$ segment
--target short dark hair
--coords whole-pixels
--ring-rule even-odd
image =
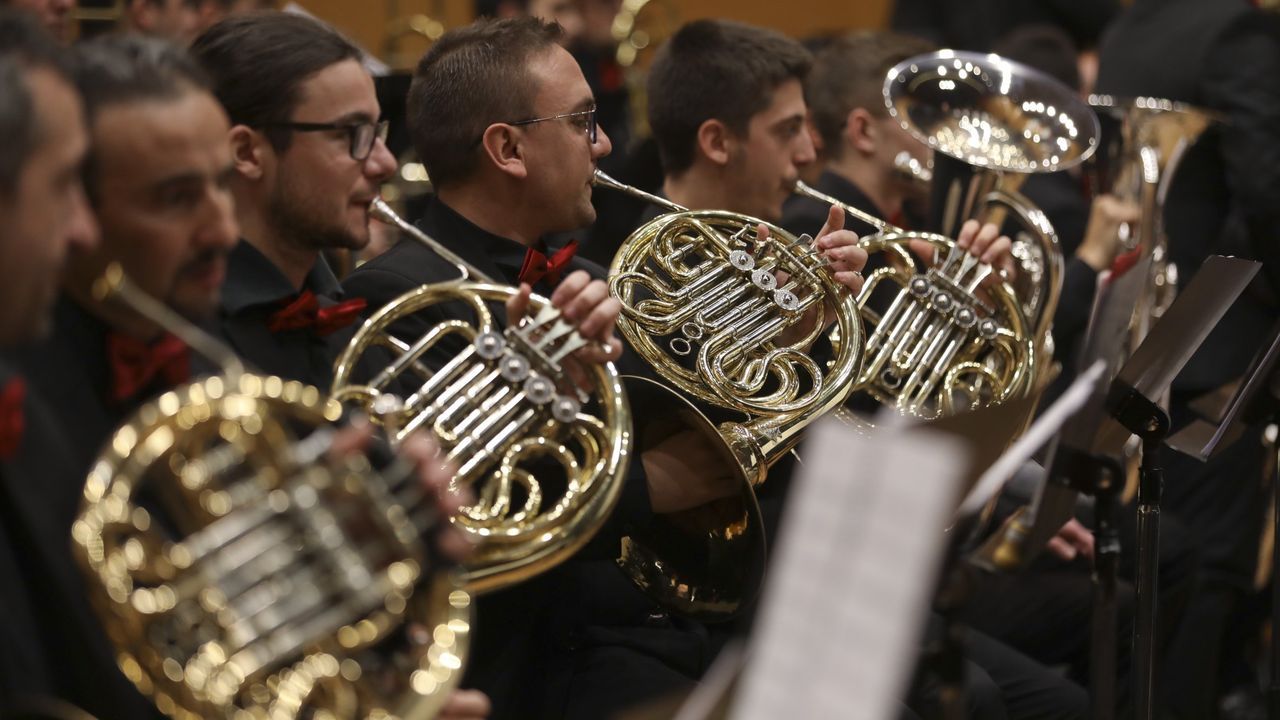
[[[677,31],[659,51],[652,67],[648,83],[648,116],[653,135],[657,142],[665,171],[670,174],[683,172],[693,164],[699,128],[708,120],[719,119],[736,133],[745,133],[752,117],[768,107],[777,88],[790,79],[803,81],[811,66],[812,56],[801,44],[775,31],[726,20],[699,20],[687,24]]]
[[[1032,24],[1018,27],[1005,34],[995,44],[991,50],[997,54],[1046,73],[1074,90],[1079,91],[1081,84],[1078,62],[1079,51],[1073,38],[1059,27],[1047,24]]]
[[[530,117],[537,91],[528,67],[529,59],[556,46],[564,33],[558,24],[530,17],[500,20],[480,20],[468,26],[445,33],[419,61],[410,89],[407,104],[407,120],[411,140],[433,183],[440,187],[464,180],[473,173],[481,156],[475,144],[488,126],[497,122],[513,122]]]
[[[35,115],[34,99],[25,74],[31,68],[48,69],[72,85],[68,54],[30,12],[0,7],[0,137],[5,138],[0,154],[0,193],[10,194],[16,190],[22,171],[41,138],[38,119]]]
[[[805,83],[805,95],[812,122],[822,140],[826,156],[832,159],[840,158],[844,149],[841,140],[849,113],[862,107],[875,116],[884,117],[888,113],[883,97],[884,80],[889,69],[908,58],[933,51],[935,47],[931,42],[917,37],[881,31],[866,31],[848,35],[834,42],[816,56],[813,69]]]
[[[104,108],[114,105],[154,101],[176,100],[191,92],[210,92],[208,77],[184,50],[165,40],[137,35],[105,35],[81,44],[75,51],[75,80],[91,123]],[[91,145],[85,168],[85,187],[91,201],[96,201],[96,151]]]
[[[269,126],[275,123],[286,123],[302,100],[300,87],[312,76],[341,61],[362,59],[362,52],[334,28],[314,19],[290,13],[255,12],[225,19],[212,26],[195,40],[190,51],[213,79],[214,93],[233,123],[261,129],[278,152],[287,150],[291,136],[287,131]]]

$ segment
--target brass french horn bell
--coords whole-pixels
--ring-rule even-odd
[[[84,571],[91,600],[116,650],[121,671],[167,715],[178,719],[323,716],[354,719],[381,716],[432,718],[458,682],[471,631],[471,600],[450,568],[433,560],[423,540],[424,528],[396,498],[399,486],[416,485],[416,473],[400,464],[375,472],[361,455],[345,462],[325,458],[341,407],[308,385],[244,372],[231,351],[131,285],[114,264],[94,288],[101,302],[119,302],[224,364],[224,373],[183,385],[142,406],[112,435],[87,476],[81,513],[73,526],[73,551]]]

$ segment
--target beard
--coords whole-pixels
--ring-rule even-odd
[[[362,238],[351,231],[341,213],[328,221],[321,202],[308,202],[301,197],[303,193],[293,192],[286,184],[275,188],[267,207],[268,221],[278,236],[294,246],[318,251],[341,249],[356,251],[364,249],[369,243],[368,233]]]

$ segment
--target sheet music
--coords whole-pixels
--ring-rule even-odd
[[[729,716],[741,720],[813,719],[888,720],[895,718],[919,649],[919,636],[946,538],[943,530],[957,499],[959,478],[966,468],[965,446],[952,438],[892,423],[864,436],[834,421],[822,421],[810,430],[804,449],[806,460],[794,481],[748,663]]]

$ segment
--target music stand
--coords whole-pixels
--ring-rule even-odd
[[[1168,418],[1153,399],[1163,396],[1176,376],[1260,268],[1256,262],[1216,256],[1210,257],[1108,386],[1104,383],[1080,412],[1065,425],[1053,450],[1032,527],[1028,531],[1027,563],[1071,516],[1077,491],[1095,497],[1094,605],[1091,667],[1092,715],[1096,720],[1108,720],[1114,716],[1117,616],[1116,591],[1120,544],[1117,520],[1123,473],[1118,458],[1130,435],[1137,434],[1144,443],[1142,478],[1139,489],[1139,534],[1138,603],[1135,631],[1138,718],[1150,717],[1151,708],[1156,568],[1162,479],[1155,465],[1155,452],[1168,430]],[[1146,258],[1101,292],[1086,342],[1084,362],[1105,362],[1110,369],[1121,364],[1129,318],[1147,273]]]

